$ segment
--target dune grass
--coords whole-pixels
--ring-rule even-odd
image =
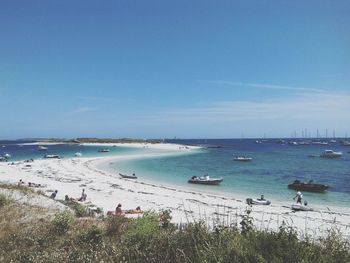
[[[342,262],[350,262],[349,242],[332,230],[327,237],[316,240],[299,240],[294,230],[282,226],[278,232],[259,231],[250,226],[249,213],[242,221],[239,227],[218,227],[211,229],[201,221],[188,224],[180,228],[168,222],[171,218],[170,211],[164,211],[160,213],[146,213],[141,217],[133,219],[122,217],[109,217],[101,219],[78,217],[72,212],[66,211],[57,213],[53,218],[41,219],[35,216],[45,212],[35,207],[20,205],[13,202],[4,202],[0,207],[0,262],[255,262],[319,262],[323,263]]]

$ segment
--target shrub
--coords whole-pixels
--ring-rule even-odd
[[[10,203],[10,199],[4,194],[0,193],[0,207],[2,207]]]
[[[96,225],[92,225],[89,229],[84,232],[80,237],[81,241],[89,243],[93,245],[97,245],[101,243],[103,239],[104,231],[102,227]]]
[[[55,229],[57,233],[62,234],[68,231],[74,221],[74,216],[67,210],[63,212],[61,212],[56,214],[54,220],[53,219],[54,229]]]

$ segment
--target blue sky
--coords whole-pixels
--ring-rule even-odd
[[[338,136],[350,135],[350,1],[273,1],[252,0],[232,1],[185,0],[169,1],[164,0],[134,1],[129,0],[107,1],[32,1],[0,0],[0,79],[0,138],[43,137],[78,137],[82,136],[156,138],[172,137],[191,138],[220,138],[247,137],[286,137],[296,130],[299,135],[305,127],[315,136],[317,128],[322,133],[335,131]]]

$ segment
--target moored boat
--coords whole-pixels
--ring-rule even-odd
[[[188,183],[199,184],[212,185],[216,185],[220,184],[223,180],[223,178],[211,178],[207,175],[205,176],[199,176],[201,177],[196,176],[192,176],[191,179],[188,180]]]
[[[38,148],[39,151],[44,151],[48,150],[48,147],[43,146],[39,145]]]
[[[52,159],[60,159],[61,157],[59,155],[47,154],[43,156],[45,157],[43,158]]]
[[[76,157],[82,157],[82,153],[78,152],[77,152],[73,155]]]
[[[308,182],[302,182],[298,180],[295,180],[294,182],[288,185],[288,188],[300,191],[318,192],[322,192],[326,191],[329,187],[328,185],[322,184],[313,183],[312,179]]]
[[[253,158],[249,157],[241,156],[237,156],[233,158],[234,161],[238,161],[247,162],[252,161]]]
[[[342,156],[342,152],[336,152],[332,150],[325,150],[320,156],[320,157],[327,158],[338,158]]]
[[[104,149],[99,149],[98,152],[110,152],[110,150],[106,148],[102,148]]]
[[[131,175],[130,175],[119,173],[119,174],[122,178],[131,179],[137,179],[137,177],[134,173]]]

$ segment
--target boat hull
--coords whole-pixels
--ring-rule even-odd
[[[196,184],[209,185],[218,185],[224,180],[222,179],[217,179],[201,180],[195,180],[191,179],[187,181],[189,182],[188,183]]]
[[[131,175],[127,175],[119,173],[120,177],[127,179],[137,179],[137,176]]]
[[[306,206],[298,204],[293,204],[291,207],[292,210],[297,211],[313,211],[313,208]]]
[[[272,203],[268,200],[262,200],[250,198],[247,198],[246,200],[247,204],[252,205],[269,205]]]
[[[287,188],[299,191],[316,192],[325,192],[329,187],[328,185],[316,184],[306,184],[301,183],[299,184],[289,184]]]

